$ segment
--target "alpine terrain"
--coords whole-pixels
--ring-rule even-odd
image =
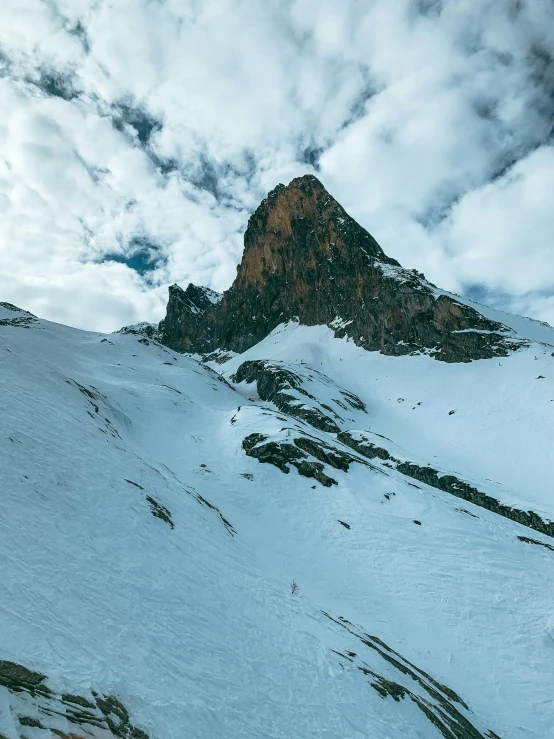
[[[158,326],[142,323],[105,336],[50,323],[8,303],[0,303],[0,480],[0,739],[295,739],[544,739],[554,735],[554,494],[551,465],[554,430],[554,328],[529,319],[502,313],[436,288],[418,271],[402,269],[310,174],[274,188],[249,219],[236,279],[223,295],[195,285],[170,287],[166,318]]]

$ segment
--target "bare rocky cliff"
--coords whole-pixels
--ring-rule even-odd
[[[244,254],[235,280],[220,301],[206,298],[207,290],[190,284],[186,291],[172,285],[166,318],[160,325],[161,340],[177,351],[208,353],[217,349],[242,352],[260,341],[281,323],[294,319],[305,325],[329,325],[338,337],[348,336],[365,349],[392,355],[426,352],[443,361],[455,362],[502,356],[517,345],[504,325],[489,320],[472,308],[438,291],[418,272],[402,268],[397,261],[387,256],[372,236],[350,217],[314,176],[308,175],[293,180],[288,186],[278,185],[262,202],[250,219],[244,238]]]

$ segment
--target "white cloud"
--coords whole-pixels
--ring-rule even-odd
[[[553,218],[546,203],[554,169],[552,139],[554,64],[548,50],[554,48],[554,9],[548,4],[499,0],[445,2],[426,0],[378,0],[370,5],[352,0],[285,0],[269,3],[252,0],[188,0],[101,2],[94,0],[5,0],[0,7],[0,250],[0,296],[44,316],[88,328],[114,329],[127,322],[162,317],[168,283],[193,281],[224,289],[231,283],[241,252],[241,235],[249,215],[269,189],[317,166],[323,182],[351,213],[379,239],[387,252],[450,290],[477,284],[492,300],[554,321]],[[156,269],[143,276],[123,264],[101,261],[107,257],[131,258],[138,248],[157,252]]]
[[[520,161],[501,178],[469,193],[458,203],[440,229],[448,254],[453,258],[459,282],[477,283],[487,274],[487,283],[492,289],[505,290],[519,299],[528,292],[537,292],[551,289],[554,284],[554,244],[552,194],[554,190],[554,147],[542,147]]]

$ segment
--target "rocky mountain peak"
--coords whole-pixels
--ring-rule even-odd
[[[221,301],[222,295],[204,286],[197,286],[190,282],[185,291],[177,283],[169,287],[169,296],[179,307],[182,310],[188,311],[192,314],[200,314],[204,312],[213,305]]]
[[[396,261],[387,257],[373,237],[350,217],[342,207],[327,191],[319,180],[311,174],[295,179],[287,186],[281,184],[271,191],[250,218],[244,239],[245,250],[234,288],[243,289],[253,286],[259,289],[274,277],[280,275],[286,278],[296,262],[306,260],[312,265],[319,261],[336,258],[349,259],[353,250],[360,249],[367,258],[381,260],[386,263],[399,266]],[[302,290],[302,282],[297,286]]]
[[[416,271],[403,269],[397,261],[387,256],[374,238],[350,216],[314,175],[305,175],[273,189],[250,217],[244,238],[244,254],[234,282],[219,301],[209,297],[205,289],[190,284],[185,291],[175,285],[171,287],[167,315],[160,327],[161,340],[175,350],[206,353],[219,349],[243,352],[264,338],[281,323],[296,320],[305,325],[328,325],[338,337],[348,336],[365,349],[392,355],[427,352],[441,360],[452,362],[502,356],[516,346],[507,327],[487,319],[471,307],[438,290]]]
[[[166,317],[159,325],[159,334],[163,342],[179,351],[194,351],[192,336],[199,332],[203,324],[202,316],[221,301],[222,295],[204,286],[198,286],[190,282],[185,291],[179,285],[175,284],[169,287],[169,298]]]

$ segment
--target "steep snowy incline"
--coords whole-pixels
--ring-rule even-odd
[[[554,521],[554,490],[550,478],[550,466],[554,433],[554,358],[551,347],[535,343],[506,357],[446,366],[426,356],[388,357],[376,352],[366,352],[347,339],[335,339],[328,327],[306,327],[291,323],[280,327],[262,342],[218,367],[228,379],[247,360],[270,360],[282,362],[286,366],[309,366],[330,376],[338,386],[346,387],[364,401],[367,411],[362,418],[349,413],[339,425],[343,429],[371,432],[383,436],[381,447],[398,446],[401,455],[415,463],[455,474],[502,502],[523,510],[531,509],[550,521]],[[253,386],[239,385],[247,391]]]
[[[253,434],[305,439],[323,445],[335,437],[299,416],[293,399],[280,409],[258,397],[253,384],[240,383],[234,388],[214,371],[139,334],[97,335],[51,324],[7,306],[0,308],[0,469],[3,503],[0,512],[0,734],[9,739],[62,737],[107,736],[210,739],[372,738],[409,739],[545,739],[553,723],[552,685],[554,561],[547,536],[530,535],[524,527],[421,484],[379,463],[350,462],[348,471],[324,464],[337,483],[328,487],[292,468],[287,474],[246,454],[243,441]],[[435,375],[422,365],[459,370],[422,357],[391,358],[365,352],[331,337],[329,330],[288,326],[221,368],[228,379],[246,359],[269,359],[318,378],[306,386],[321,414],[332,412],[361,429],[381,430],[410,451],[438,445],[442,433],[436,429],[423,439],[424,424],[407,427],[407,404],[426,388],[427,421],[439,418],[451,399],[444,389],[431,401]],[[90,703],[86,711],[106,712],[98,726],[68,719],[68,693]],[[10,662],[42,674],[51,693],[29,686]],[[518,353],[513,376],[546,361]],[[386,400],[404,372],[404,402]],[[116,726],[110,708],[122,704],[130,714]],[[445,438],[435,452],[449,462]]]
[[[2,597],[0,601],[1,657],[47,675],[53,690],[90,696],[90,689],[120,696],[140,728],[156,737],[274,737],[344,735],[352,725],[379,726],[383,719],[369,707],[382,700],[353,675],[334,679],[342,671],[326,642],[335,627],[301,598],[290,598],[289,581],[266,575],[229,520],[207,499],[201,448],[234,406],[234,392],[194,362],[130,336],[101,337],[38,321],[27,327],[2,328],[2,429],[1,458],[3,501],[1,515]],[[198,451],[188,461],[186,484],[149,455],[149,447],[166,432],[178,434],[175,443],[199,443]],[[6,709],[6,688],[2,688],[2,734],[10,739],[19,735],[17,718]],[[27,714],[20,735],[32,736],[31,718],[48,725],[49,716]],[[426,722],[422,715],[408,734],[415,737]],[[147,442],[141,450],[134,441],[143,434]],[[161,511],[171,523],[155,515]],[[402,736],[401,727],[391,735]]]

